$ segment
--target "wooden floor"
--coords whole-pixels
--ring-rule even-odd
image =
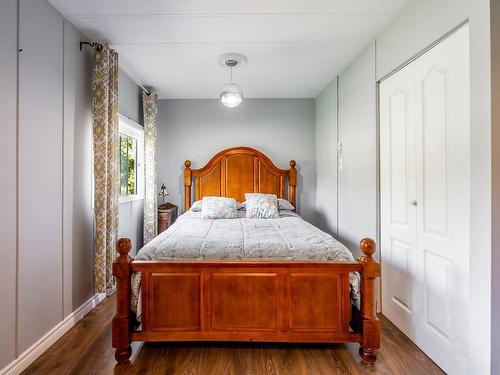
[[[430,375],[444,373],[393,325],[387,319],[382,317],[382,336],[381,349],[375,366],[361,364],[357,353],[359,345],[354,344],[314,345],[280,344],[234,344],[214,343],[210,344],[190,343],[171,344],[167,343],[133,343],[133,352],[130,363],[117,365],[111,345],[111,321],[115,308],[114,297],[107,299],[92,311],[31,365],[23,374],[86,374],[198,374],[202,375],[209,374],[329,374],[421,374]]]

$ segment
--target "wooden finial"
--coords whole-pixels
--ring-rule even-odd
[[[360,249],[363,253],[365,256],[370,257],[376,252],[376,245],[375,241],[369,238],[365,238],[360,241]]]
[[[117,242],[116,246],[117,250],[121,257],[127,257],[129,252],[130,252],[132,246],[131,243],[130,239],[126,238],[120,238]]]
[[[190,160],[186,160],[185,162],[185,166],[186,168],[190,168],[191,164],[191,161]]]
[[[289,164],[291,168],[295,168],[296,164],[296,161],[295,160],[291,160],[289,163]]]

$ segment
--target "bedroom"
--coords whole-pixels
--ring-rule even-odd
[[[367,1],[175,2],[4,0],[0,5],[0,75],[4,88],[0,133],[2,240],[0,374],[184,372],[211,373],[404,373],[499,374],[500,307],[498,229],[499,178],[498,129],[500,4],[495,0],[391,0]],[[113,271],[117,237],[131,239],[131,257],[162,230],[159,239],[186,225],[186,217],[205,214],[186,209],[204,196],[226,196],[251,206],[259,199],[244,193],[271,193],[280,218],[248,219],[250,209],[236,210],[237,219],[215,220],[192,218],[201,225],[174,241],[194,240],[202,225],[240,225],[235,241],[248,240],[245,245],[227,242],[212,248],[200,244],[215,257],[184,263],[178,260],[128,263],[126,241]],[[354,260],[343,262],[303,245],[310,238],[332,241],[332,235]],[[143,328],[135,327],[131,309],[130,277],[143,266],[141,287]],[[106,146],[111,130],[121,137],[119,156]],[[219,254],[226,246],[241,249],[243,259]],[[262,243],[289,253],[274,259]],[[296,211],[279,209],[277,198],[288,199]],[[177,301],[177,309],[163,308],[158,299]],[[391,127],[402,120],[410,136]],[[362,282],[356,287],[348,275],[357,271]],[[295,259],[294,246],[307,249]],[[360,305],[348,297],[361,293]],[[258,252],[257,261],[246,253]],[[113,165],[120,175],[112,178]]]

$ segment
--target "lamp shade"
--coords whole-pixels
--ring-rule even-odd
[[[243,96],[241,88],[238,84],[231,82],[225,85],[224,85],[221,91],[220,95],[220,99],[223,105],[227,107],[232,108],[240,105],[243,99]]]

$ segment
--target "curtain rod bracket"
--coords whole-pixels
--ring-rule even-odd
[[[100,43],[96,42],[81,42],[79,43],[80,49],[81,52],[82,50],[83,45],[87,45],[93,48],[94,47],[99,51],[101,51],[103,46]]]

